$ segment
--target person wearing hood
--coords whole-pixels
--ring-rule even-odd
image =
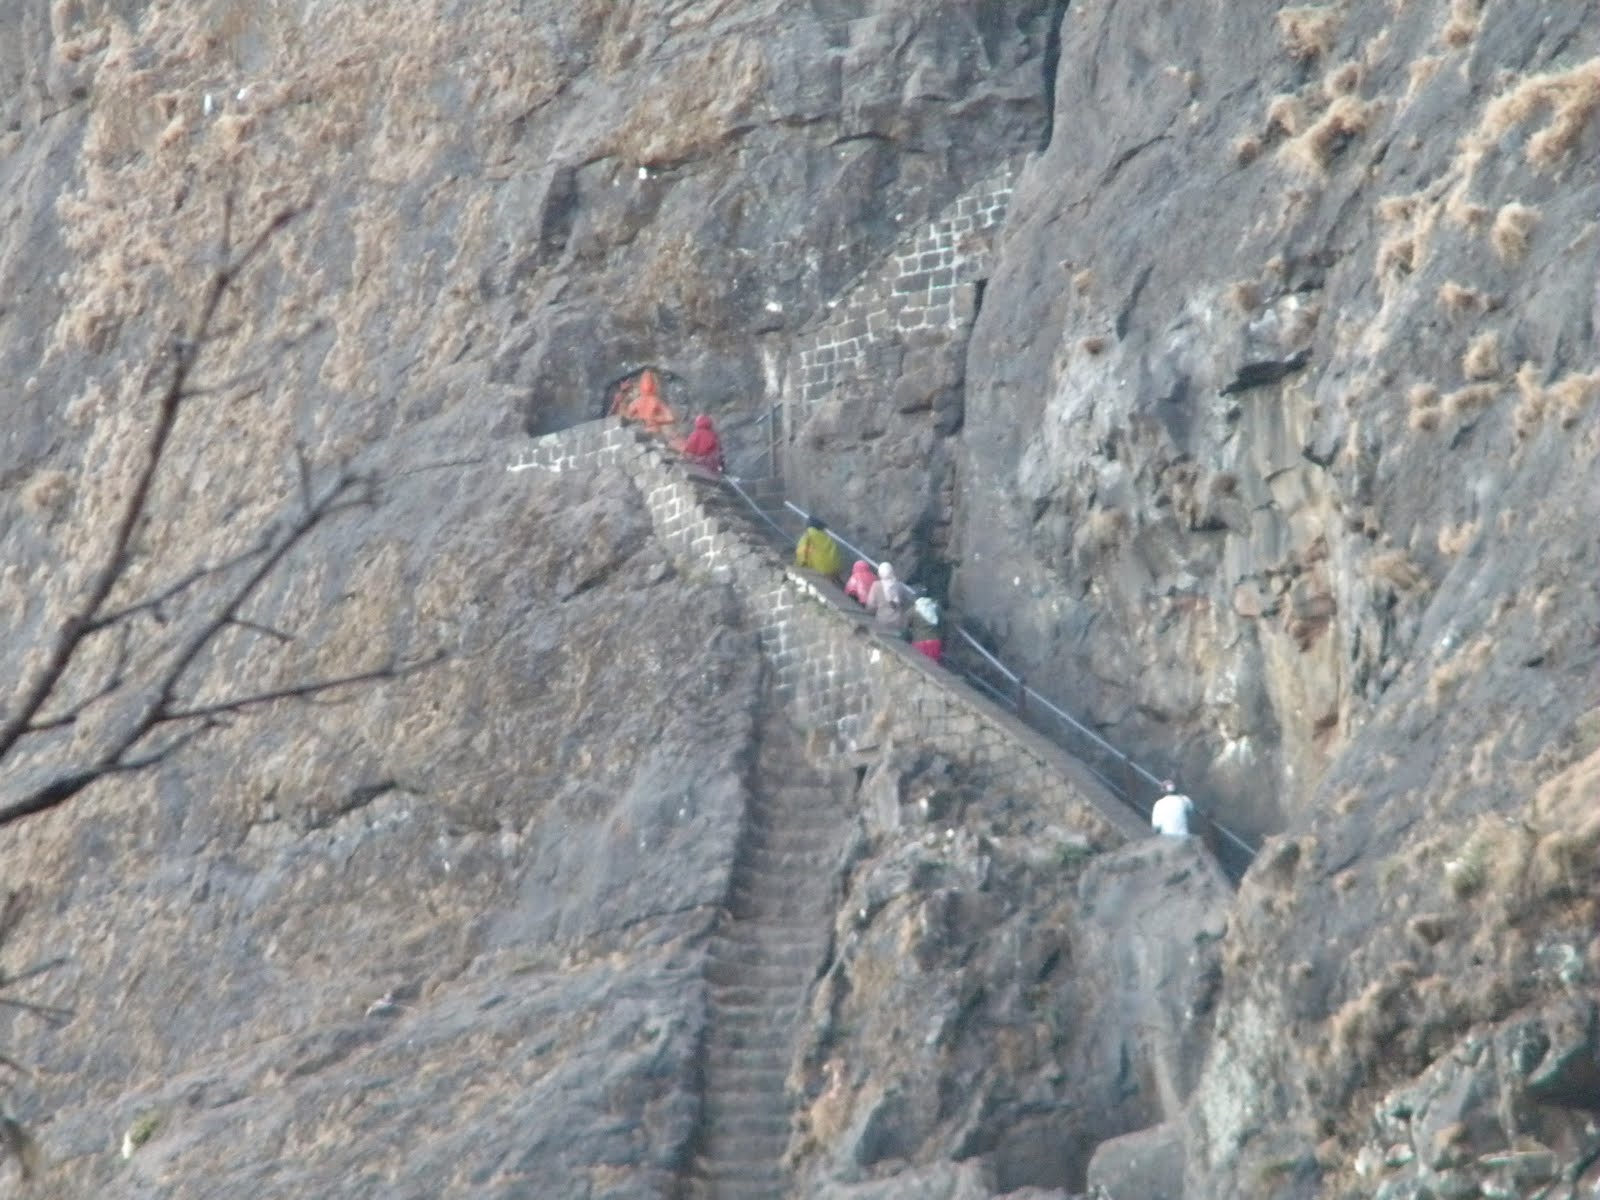
[[[854,564],[851,574],[845,588],[846,595],[854,599],[863,606],[867,604],[871,589],[876,581],[875,573],[871,564],[865,560],[857,560]]]
[[[909,587],[898,579],[891,563],[885,562],[878,567],[878,576],[869,593],[867,607],[883,630],[901,634],[904,630],[915,596]]]
[[[941,662],[942,640],[939,625],[940,616],[937,604],[930,595],[917,598],[908,617],[908,633],[912,646],[935,663]]]
[[[824,523],[815,516],[807,519],[807,526],[796,545],[794,560],[797,566],[817,573],[836,583],[843,570],[843,561],[839,546],[827,532]]]
[[[669,437],[673,426],[677,424],[677,417],[661,397],[655,372],[647,368],[639,376],[636,384],[626,380],[619,388],[612,412],[627,421],[641,425],[650,436]]]
[[[725,470],[723,453],[710,416],[701,413],[695,418],[693,430],[682,446],[681,453],[687,462],[719,474]]]

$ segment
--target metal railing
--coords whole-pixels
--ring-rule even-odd
[[[941,613],[945,626],[954,636],[947,640],[943,664],[997,703],[1012,712],[1076,758],[1117,797],[1148,821],[1156,800],[1163,792],[1163,778],[1140,765],[1030,685],[981,643],[967,628]],[[1246,838],[1198,808],[1197,813],[1213,833],[1212,848],[1225,871],[1237,882],[1253,860],[1258,849]],[[746,485],[754,481],[725,476],[724,481],[781,542],[793,537],[751,493]],[[829,527],[828,533],[855,558],[875,564],[878,560]],[[814,515],[784,498],[781,510],[803,521]]]

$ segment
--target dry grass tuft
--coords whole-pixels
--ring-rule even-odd
[[[1277,15],[1280,36],[1287,51],[1296,59],[1307,60],[1324,55],[1330,49],[1341,20],[1340,14],[1328,6],[1299,6],[1280,10]]]
[[[1466,521],[1455,525],[1442,527],[1437,536],[1437,547],[1442,555],[1453,558],[1463,552],[1476,536],[1479,530],[1479,523],[1475,521]]]
[[[1278,131],[1289,137],[1293,137],[1305,128],[1307,119],[1304,105],[1298,96],[1290,93],[1279,93],[1269,102],[1266,114],[1266,127],[1268,136]]]
[[[1404,234],[1395,234],[1380,240],[1375,267],[1375,274],[1379,280],[1408,276],[1416,269],[1417,243],[1414,237]]]
[[[1332,1057],[1346,1062],[1364,1063],[1385,1052],[1394,1035],[1406,1025],[1404,1010],[1416,973],[1414,966],[1404,962],[1394,964],[1386,978],[1372,982],[1358,995],[1339,1008],[1329,1020],[1330,1039],[1327,1048]]]
[[[1515,374],[1515,381],[1519,395],[1519,402],[1513,414],[1513,434],[1516,441],[1520,443],[1528,438],[1542,423],[1549,403],[1547,391],[1543,385],[1539,368],[1532,361],[1524,361]]]
[[[1440,35],[1441,42],[1450,49],[1462,49],[1472,42],[1479,28],[1479,18],[1473,0],[1453,0],[1451,15],[1442,29]]]
[[[1444,406],[1453,416],[1465,418],[1491,405],[1498,394],[1498,388],[1488,383],[1474,383],[1452,391],[1443,398]]]
[[[1452,316],[1476,315],[1489,311],[1493,307],[1488,297],[1484,293],[1452,281],[1447,281],[1439,287],[1437,295],[1438,304],[1447,313]]]
[[[1359,62],[1347,61],[1325,75],[1322,81],[1322,89],[1324,97],[1331,102],[1341,97],[1355,92],[1363,82],[1365,74],[1363,66]]]
[[[1403,104],[1410,104],[1419,92],[1431,81],[1438,72],[1444,61],[1441,56],[1425,56],[1412,62],[1407,69],[1408,81],[1406,90],[1402,99]]]
[[[1489,380],[1497,377],[1501,374],[1500,339],[1497,331],[1487,331],[1472,339],[1462,359],[1461,366],[1463,377],[1469,380]]]
[[[1241,166],[1248,165],[1258,159],[1263,148],[1260,138],[1251,134],[1245,134],[1235,139],[1232,148],[1233,156],[1236,163]]]
[[[1547,389],[1550,400],[1554,402],[1562,428],[1570,428],[1580,419],[1584,412],[1600,395],[1600,372],[1584,374],[1570,374]]]
[[[1416,192],[1411,194],[1388,196],[1380,199],[1374,210],[1379,220],[1388,223],[1408,222],[1414,219],[1425,198]]]
[[[1259,284],[1252,280],[1239,280],[1229,285],[1224,294],[1230,307],[1240,314],[1248,316],[1258,311],[1261,305],[1261,292]]]
[[[1374,106],[1352,95],[1345,95],[1336,100],[1316,122],[1285,144],[1281,152],[1289,163],[1308,175],[1321,176],[1332,160],[1348,142],[1368,130]]]
[[[1446,202],[1445,212],[1458,227],[1479,231],[1488,225],[1491,215],[1491,211],[1488,206],[1468,199],[1463,187],[1455,190]]]
[[[1504,262],[1519,262],[1527,253],[1530,236],[1540,219],[1540,209],[1513,201],[1502,207],[1496,215],[1490,233],[1491,242],[1497,254]]]
[[[1079,528],[1075,538],[1080,550],[1093,553],[1102,553],[1119,545],[1125,537],[1130,524],[1128,515],[1121,509],[1100,508],[1093,510]]]
[[[1487,637],[1480,637],[1469,646],[1438,665],[1430,676],[1427,690],[1429,701],[1436,707],[1452,698],[1463,682],[1482,673],[1492,652],[1494,642]]]
[[[1491,144],[1544,109],[1551,113],[1547,124],[1529,139],[1525,152],[1526,160],[1538,169],[1552,169],[1572,152],[1600,105],[1600,56],[1568,70],[1527,77],[1516,88],[1488,104],[1476,137]]]
[[[656,85],[640,90],[636,100],[611,135],[608,150],[625,161],[647,167],[666,167],[706,155],[731,138],[761,94],[768,76],[763,54],[753,43],[728,38],[675,66],[670,76]]]
[[[1369,571],[1371,575],[1386,582],[1398,592],[1404,594],[1422,590],[1428,586],[1428,576],[1410,558],[1406,551],[1396,549],[1377,554],[1369,562]]]
[[[61,470],[44,470],[33,476],[24,487],[22,497],[25,508],[35,516],[52,517],[63,511],[72,494],[71,478]]]
[[[1439,403],[1440,395],[1437,387],[1426,383],[1419,383],[1412,386],[1408,393],[1408,401],[1410,408],[1408,424],[1413,431],[1424,432],[1437,429],[1440,421]]]

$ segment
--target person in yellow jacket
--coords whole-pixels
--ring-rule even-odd
[[[839,546],[827,532],[824,523],[818,518],[812,517],[807,520],[807,527],[796,545],[795,554],[795,564],[822,575],[836,583],[843,572],[843,558]]]

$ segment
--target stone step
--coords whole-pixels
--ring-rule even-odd
[[[713,960],[776,964],[781,963],[808,966],[820,961],[827,951],[829,940],[824,930],[810,937],[796,937],[792,935],[774,935],[763,938],[749,936],[749,931],[738,930],[712,936],[708,943],[708,950]]]
[[[752,984],[717,984],[709,987],[711,998],[718,1011],[740,1011],[746,1009],[760,1009],[776,1016],[787,1014],[786,1018],[799,1015],[805,998],[789,988]]]
[[[758,809],[751,812],[744,828],[750,841],[756,843],[770,838],[791,835],[839,840],[845,831],[841,821],[826,814],[810,810],[799,810],[791,812],[778,812]]]
[[[819,886],[825,882],[825,876],[830,870],[836,857],[832,852],[800,844],[780,842],[745,845],[739,852],[737,867],[740,874],[778,875],[818,881]]]
[[[828,916],[825,907],[811,900],[782,894],[754,894],[748,889],[736,885],[728,903],[730,913],[737,921],[758,924],[800,923],[816,927],[825,926]]]
[[[786,1174],[781,1163],[782,1147],[775,1154],[767,1141],[753,1141],[746,1137],[737,1137],[715,1146],[708,1142],[700,1157],[698,1174],[704,1177],[719,1178],[735,1181],[764,1179],[781,1181]]]
[[[815,930],[831,928],[831,913],[823,910],[822,914],[787,917],[742,918],[731,916],[721,925],[721,929],[749,929],[761,935],[790,936],[797,934],[803,935]]]
[[[833,829],[769,829],[753,834],[743,853],[782,854],[805,854],[806,861],[814,865],[813,869],[831,874],[835,863],[843,852],[843,841]]]
[[[716,1109],[708,1104],[705,1111],[707,1119],[714,1122],[715,1137],[725,1140],[740,1136],[765,1140],[769,1145],[775,1145],[780,1154],[790,1137],[793,1125],[791,1113],[787,1107],[771,1108],[735,1107],[729,1104]]]
[[[695,1171],[700,1181],[710,1189],[704,1194],[719,1200],[779,1200],[787,1195],[788,1182],[787,1173],[776,1163],[765,1164],[703,1160]]]
[[[781,921],[811,919],[820,925],[826,923],[830,907],[826,902],[826,892],[814,876],[811,881],[815,887],[815,895],[802,878],[780,881],[768,876],[755,878],[736,871],[730,897],[732,913],[737,920],[773,919]],[[740,905],[746,906],[751,912],[750,917],[740,916]]]
[[[714,1091],[720,1093],[785,1094],[792,1055],[790,1045],[774,1045],[772,1055],[752,1059],[746,1050],[716,1047],[708,1040],[702,1051],[701,1062],[708,1094]]]
[[[771,1003],[758,998],[749,1003],[722,1005],[715,1009],[712,1016],[713,1027],[743,1028],[759,1021],[776,1030],[786,1030],[792,1027],[800,1013],[800,1005],[796,997],[774,997]]]
[[[709,1039],[703,1054],[703,1061],[708,1087],[720,1087],[755,1086],[758,1081],[765,1082],[773,1072],[786,1080],[792,1056],[790,1046],[774,1044],[769,1038],[765,1045],[738,1045],[731,1042],[724,1044]]]
[[[733,1025],[714,1025],[709,1033],[706,1044],[707,1056],[714,1050],[722,1050],[750,1055],[759,1050],[763,1056],[750,1058],[751,1062],[787,1061],[789,1048],[776,1043],[771,1025]],[[770,1050],[772,1057],[764,1057]]]
[[[815,973],[815,969],[800,965],[777,963],[744,963],[711,960],[706,967],[706,981],[713,985],[769,985],[779,988],[789,988],[797,995],[807,989]]]

